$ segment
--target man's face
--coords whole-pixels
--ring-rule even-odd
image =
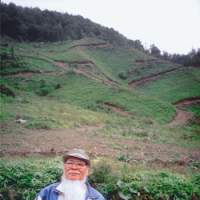
[[[88,174],[88,173],[89,168],[83,160],[77,158],[71,157],[69,159],[68,158],[64,164],[64,174],[66,179],[71,180],[83,180]]]

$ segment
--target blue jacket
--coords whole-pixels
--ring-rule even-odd
[[[48,186],[41,190],[39,194],[37,195],[36,200],[58,200],[59,194],[60,196],[60,192],[61,191],[57,190],[57,186],[58,187],[60,183],[56,183],[52,184]],[[105,200],[103,196],[96,190],[87,183],[86,186],[87,186],[87,190],[85,200]]]

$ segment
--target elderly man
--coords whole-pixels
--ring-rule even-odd
[[[67,154],[63,156],[64,168],[63,172],[64,170],[63,176],[61,182],[52,184],[48,186],[41,190],[39,194],[37,195],[36,200],[105,200],[103,196],[96,190],[90,186],[87,182],[87,177],[89,172],[90,162],[89,156],[86,154],[84,150],[80,149],[72,149],[72,150],[67,153]]]

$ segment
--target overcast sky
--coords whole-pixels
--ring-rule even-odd
[[[155,44],[160,50],[169,52],[170,53],[177,53],[181,54],[188,53],[193,48],[200,48],[200,0],[2,0],[2,2],[7,3],[12,2],[18,5],[30,7],[38,7],[41,9],[55,10],[61,12],[66,12],[75,15],[80,15],[104,26],[111,27],[113,28],[128,38],[134,40],[139,39],[144,46],[148,48],[150,44]]]

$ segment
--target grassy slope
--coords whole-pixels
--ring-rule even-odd
[[[143,53],[133,49],[107,48],[98,48],[76,47],[70,49],[70,47],[79,44],[95,43],[94,40],[86,39],[88,40],[62,42],[45,44],[41,43],[37,43],[29,44],[25,43],[15,44],[15,53],[21,56],[26,64],[14,70],[20,71],[26,68],[43,72],[58,72],[63,70],[55,65],[54,60],[61,60],[67,62],[81,60],[91,60],[101,72],[121,83],[122,89],[114,89],[83,77],[70,73],[57,76],[46,74],[36,74],[32,76],[18,77],[3,77],[1,81],[5,85],[13,90],[17,95],[16,99],[2,97],[1,101],[5,106],[0,118],[5,122],[15,118],[18,113],[29,121],[26,127],[37,128],[72,127],[89,124],[90,125],[105,124],[104,132],[110,134],[114,132],[126,136],[139,136],[138,128],[143,130],[143,137],[147,137],[158,142],[169,142],[176,143],[177,139],[181,140],[183,145],[187,143],[182,136],[188,131],[177,128],[172,131],[167,128],[163,129],[161,124],[166,123],[172,119],[175,114],[175,107],[171,103],[181,98],[200,94],[199,93],[198,77],[199,69],[187,71],[181,70],[165,75],[158,81],[132,91],[128,90],[127,84],[127,80],[121,80],[118,75],[121,71],[127,73],[130,69],[139,68],[135,63],[136,60],[144,59],[153,59]],[[162,71],[161,66],[154,63],[161,63],[161,62],[156,60],[150,65],[140,63],[140,72],[138,76],[147,76],[153,73]],[[114,114],[107,109],[103,107],[103,102],[110,102],[134,114],[127,118]],[[171,64],[169,65],[162,60],[162,66],[165,65],[167,69],[177,67]],[[195,141],[196,146],[199,141]],[[192,142],[191,137],[188,141]],[[55,88],[59,85],[59,89]]]
[[[175,102],[181,99],[192,97],[200,96],[200,70],[196,68],[183,68],[167,74],[166,74],[162,76],[162,79],[158,79],[157,81],[150,82],[149,84],[139,87],[138,86],[138,90],[149,96],[155,96],[166,101],[171,102]]]

